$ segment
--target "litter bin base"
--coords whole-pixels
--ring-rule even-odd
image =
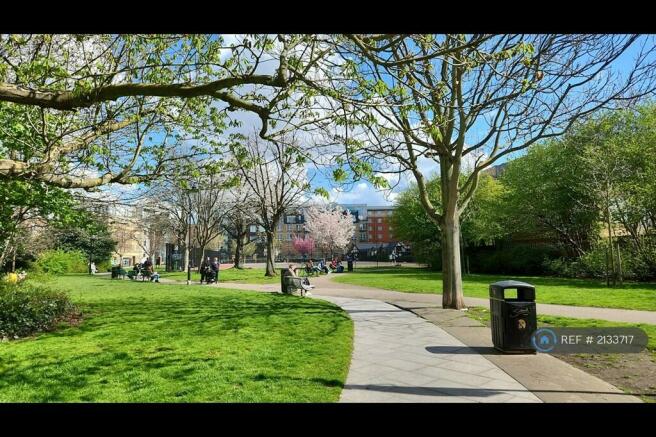
[[[507,349],[505,350],[499,347],[494,346],[494,349],[505,354],[514,354],[518,355],[527,354],[531,354],[535,355],[537,353],[535,349]]]

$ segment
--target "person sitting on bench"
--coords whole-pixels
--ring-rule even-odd
[[[312,295],[308,291],[314,288],[310,283],[308,278],[306,276],[301,282],[302,291],[301,292],[301,296],[310,296]],[[297,273],[297,268],[294,264],[290,264],[289,266],[289,270],[291,274],[291,276],[295,277],[299,277]]]

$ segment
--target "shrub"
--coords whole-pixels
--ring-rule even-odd
[[[107,272],[111,271],[111,266],[112,268],[111,261],[109,260],[105,260],[107,261],[104,261],[96,263],[97,271],[100,272]]]
[[[471,273],[500,274],[529,275],[539,275],[545,272],[544,262],[547,260],[555,258],[559,252],[555,247],[547,245],[536,245],[519,244],[503,247],[493,247],[470,248],[465,253],[469,258]]]
[[[16,285],[5,283],[0,283],[0,338],[7,338],[14,339],[26,336],[37,332],[53,330],[60,321],[77,314],[77,310],[65,293],[30,283],[20,283]]]
[[[582,278],[605,278],[607,266],[607,245],[603,244],[599,244],[582,256],[574,260],[570,260],[563,258],[547,261],[544,264],[547,273],[565,277]],[[639,254],[630,246],[621,247],[621,260],[622,274],[624,279],[646,280],[652,279],[656,276],[651,259],[651,255]]]
[[[82,273],[86,272],[88,268],[86,258],[82,252],[78,251],[48,250],[39,255],[34,265],[36,271],[42,273],[54,274],[73,273]]]

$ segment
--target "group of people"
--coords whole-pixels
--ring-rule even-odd
[[[308,259],[305,265],[306,272],[309,274],[318,273],[322,272],[327,274],[333,272],[337,273],[341,273],[345,270],[340,260],[334,257],[328,265],[325,260],[326,259],[322,259],[315,265],[312,259]]]
[[[218,258],[216,257],[211,261],[209,256],[201,263],[200,269],[201,277],[200,283],[202,284],[204,280],[207,284],[215,282],[218,282],[219,272],[220,268],[220,264]]]
[[[140,274],[144,278],[148,277],[151,282],[159,282],[160,277],[159,273],[155,271],[153,263],[149,257],[144,256],[139,264],[136,264],[133,268],[133,275],[129,275],[131,279],[135,279]]]

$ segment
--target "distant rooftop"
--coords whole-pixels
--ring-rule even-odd
[[[367,209],[370,210],[394,210],[395,208],[396,207],[389,205],[391,206],[367,206]]]

